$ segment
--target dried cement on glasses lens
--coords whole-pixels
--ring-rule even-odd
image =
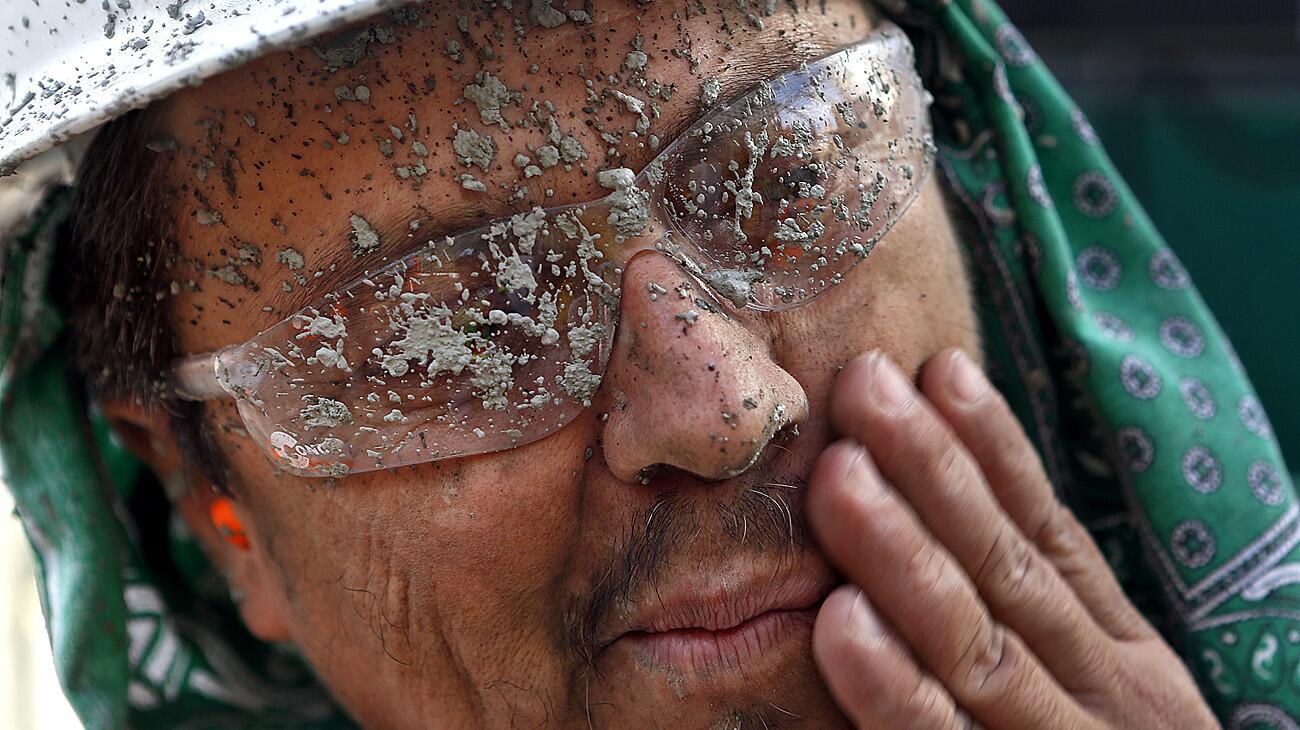
[[[611,192],[600,202],[524,212],[433,243],[334,293],[244,344],[220,353],[222,387],[237,395],[246,427],[283,467],[300,474],[333,476],[508,448],[536,440],[562,427],[592,403],[616,333],[622,271],[634,254],[651,248],[667,255],[731,306],[780,310],[803,304],[834,286],[866,255],[911,203],[933,160],[925,93],[911,67],[910,49],[899,31],[887,29],[863,43],[764,84],[693,125],[638,175],[625,168],[602,169],[596,180]],[[489,75],[479,74],[472,95],[485,124],[505,125],[497,109],[507,98]],[[487,135],[459,129],[454,146],[467,164],[490,164],[496,148]],[[364,218],[352,217],[354,247],[365,247],[375,232]],[[561,145],[536,156],[543,165],[570,158]]]

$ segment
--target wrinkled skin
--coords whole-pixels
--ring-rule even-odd
[[[810,478],[808,515],[821,545],[851,583],[834,590],[821,607],[814,636],[815,656],[836,699],[857,727],[955,728],[972,726],[1003,728],[1206,728],[1218,726],[1184,666],[1124,595],[1099,550],[1077,519],[1057,499],[1040,463],[1010,409],[968,356],[954,348],[929,359],[919,375],[919,392],[884,354],[872,352],[851,362],[836,381],[829,418],[844,438],[823,451]]]
[[[233,402],[211,402],[204,411],[233,475],[228,485],[252,546],[240,551],[221,540],[204,517],[212,493],[199,469],[183,463],[163,415],[124,402],[106,404],[123,431],[143,428],[149,439],[128,438],[163,476],[182,469],[192,488],[178,506],[238,592],[245,621],[258,637],[296,643],[342,706],[366,726],[830,727],[848,722],[821,679],[813,657],[813,620],[820,603],[840,581],[805,527],[805,496],[813,463],[832,440],[831,387],[837,371],[866,349],[883,350],[908,373],[948,346],[978,354],[978,334],[959,249],[934,179],[896,228],[843,283],[806,306],[777,316],[724,308],[686,326],[678,286],[692,298],[709,294],[662,255],[643,252],[626,266],[620,330],[594,406],[558,433],[514,450],[326,481],[279,473],[242,433]],[[396,34],[393,44],[371,43],[365,58],[332,72],[312,49],[274,54],[170,98],[160,112],[164,132],[179,143],[173,173],[181,259],[172,269],[180,291],[170,302],[182,352],[197,354],[246,340],[346,280],[415,245],[407,221],[420,220],[420,235],[448,233],[516,210],[599,198],[594,172],[619,165],[639,170],[654,153],[626,135],[612,156],[597,131],[632,131],[637,120],[612,99],[590,111],[578,67],[602,90],[611,74],[635,78],[622,67],[638,30],[649,60],[644,77],[678,87],[648,131],[669,141],[696,113],[703,80],[717,78],[724,97],[867,35],[872,21],[852,0],[777,6],[756,24],[731,4],[596,3],[589,23],[537,28],[522,9],[467,14],[469,34],[457,30],[458,10],[423,11],[419,27],[378,23]],[[627,634],[647,620],[707,621],[672,609],[684,601],[702,602],[717,621],[770,608],[773,595],[786,598],[780,618],[684,661],[662,656]],[[534,100],[553,102],[564,131],[580,140],[589,157],[529,179],[523,200],[507,200],[523,179],[511,158],[545,142],[545,127],[515,125]],[[512,131],[486,125],[461,93],[483,68],[523,95],[504,112]],[[499,147],[489,172],[459,164],[451,144],[453,124],[493,135]],[[353,258],[348,237],[351,214],[380,222],[381,248]],[[393,168],[413,164],[412,139],[427,146],[427,175],[403,179]],[[365,84],[370,103],[337,99],[336,87]],[[306,260],[300,271],[275,258],[290,246]],[[488,192],[467,191],[456,178],[469,171]],[[249,241],[259,245],[261,263],[237,253]],[[447,40],[462,44],[463,62],[448,59]],[[654,299],[646,295],[652,282],[670,293]]]

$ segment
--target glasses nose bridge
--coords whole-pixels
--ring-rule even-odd
[[[654,250],[672,260],[693,279],[720,305],[725,302],[738,309],[750,308],[762,311],[782,311],[796,307],[800,302],[770,304],[759,301],[755,288],[764,279],[761,271],[743,264],[730,265],[723,240],[711,244],[677,217],[685,214],[672,208],[668,202],[673,194],[665,167],[675,167],[673,150],[679,147],[680,140],[665,150],[638,175],[633,177],[630,170],[623,168],[597,172],[598,182],[613,191],[589,210],[600,211],[599,217],[611,232],[611,243],[604,249],[606,257],[621,273],[635,256],[646,250]],[[693,201],[702,207],[717,204],[710,198],[720,190],[726,190],[736,197],[738,209],[741,193],[718,179],[700,181],[702,200]],[[701,210],[713,220],[719,220],[717,211]],[[737,217],[737,229],[742,224]]]
[[[620,280],[614,286],[619,286],[629,263],[638,255],[646,251],[654,251],[670,259],[682,270],[700,283],[712,295],[721,294],[709,281],[698,262],[699,244],[674,224],[671,215],[663,203],[664,189],[662,182],[656,183],[651,172],[660,161],[656,161],[638,176],[633,177],[631,170],[623,168],[602,171],[597,174],[599,183],[612,190],[605,198],[584,207],[582,214],[588,228],[599,230],[609,241],[601,247],[601,254]]]

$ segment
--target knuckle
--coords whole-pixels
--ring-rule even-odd
[[[946,554],[935,545],[927,543],[919,547],[911,557],[908,573],[914,588],[932,593],[937,598],[944,597],[959,589],[960,577]]]
[[[1019,485],[1036,485],[1039,493],[1043,494],[1045,499],[1054,499],[1051,486],[1038,455],[1023,434],[1018,433],[1005,439],[997,448],[997,453],[1002,454],[1002,469],[1008,482]]]
[[[919,462],[919,474],[925,482],[936,484],[954,484],[967,473],[968,465],[965,453],[938,428],[927,427],[920,439],[927,443],[926,454]]]
[[[1030,600],[1041,592],[1046,575],[1036,551],[1028,542],[1016,535],[1010,535],[1003,533],[994,543],[989,555],[977,575],[976,583],[981,595],[997,597],[998,602],[1020,603]]]
[[[1086,704],[1085,697],[1111,697],[1123,692],[1142,677],[1135,676],[1132,670],[1116,658],[1112,645],[1104,641],[1087,642],[1078,648],[1068,682],[1069,688]]]
[[[918,675],[916,681],[910,690],[903,705],[909,718],[896,718],[902,722],[895,723],[896,726],[932,725],[945,716],[952,714],[950,710],[951,706],[941,686],[925,675]]]
[[[947,674],[947,684],[964,703],[983,704],[1001,695],[1005,689],[1007,678],[1014,675],[1013,666],[1016,661],[1005,629],[990,620],[985,620],[977,627],[963,645],[957,659]]]
[[[1066,557],[1077,553],[1080,546],[1082,528],[1069,510],[1054,498],[1043,507],[1043,514],[1029,538],[1047,555]]]

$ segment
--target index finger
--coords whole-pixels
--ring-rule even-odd
[[[920,382],[924,393],[984,472],[997,500],[1017,526],[1049,560],[1102,628],[1117,639],[1132,640],[1148,638],[1156,633],[1129,602],[1090,535],[1057,498],[1036,454],[1018,419],[970,358],[956,348],[935,355],[923,367]]]
[[[808,496],[808,516],[828,557],[871,600],[929,672],[943,684],[961,706],[984,725],[999,727],[1090,727],[1090,718],[1018,636],[990,614],[967,573],[943,545],[928,532],[908,504],[884,480],[862,446],[844,440],[827,448],[814,466]]]
[[[1106,650],[1113,638],[1104,632],[1055,568],[1013,522],[995,498],[982,469],[942,418],[883,353],[875,353],[853,361],[841,374],[831,413],[838,429],[865,444],[885,478],[906,498],[929,530],[956,558],[996,617],[1021,636],[1054,675],[1073,688],[1088,690],[1104,682],[1114,657]]]

